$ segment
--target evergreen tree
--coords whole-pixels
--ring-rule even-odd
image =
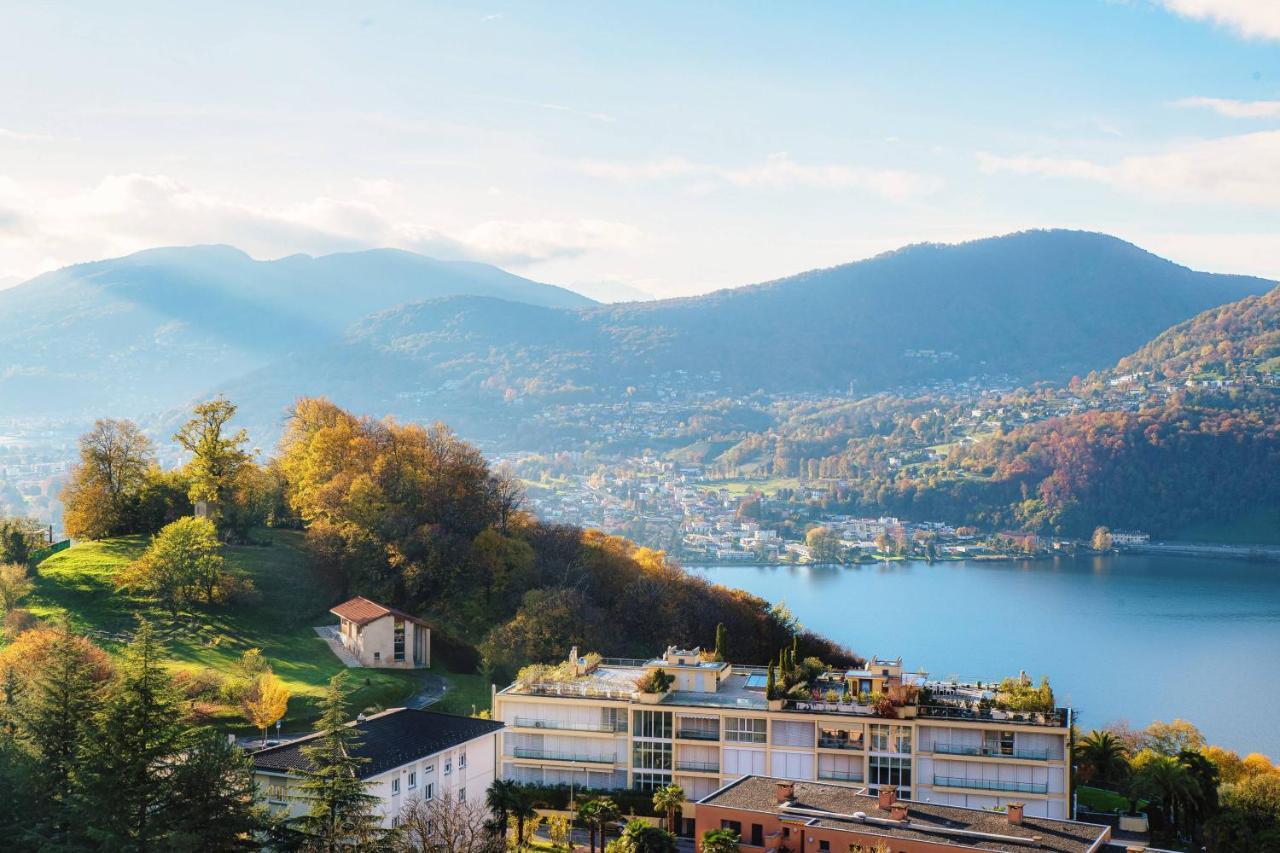
[[[181,733],[181,699],[162,665],[164,651],[149,622],[142,620],[118,667],[117,678],[95,719],[87,745],[83,781],[79,795],[79,820],[94,847],[105,850],[141,850],[162,849],[174,795],[173,759],[179,751]]]
[[[34,797],[41,807],[32,822],[42,837],[51,842],[65,840],[68,830],[68,801],[73,775],[80,767],[90,739],[90,725],[102,702],[93,659],[84,653],[83,642],[64,625],[55,631],[42,666],[33,669],[22,690],[14,697],[12,718],[17,736],[36,758],[34,775],[30,780]]]
[[[332,678],[323,701],[318,737],[301,749],[310,766],[302,772],[303,780],[299,788],[301,796],[310,802],[310,812],[298,821],[298,829],[307,835],[316,849],[328,852],[374,844],[383,836],[379,819],[373,812],[379,798],[367,792],[366,785],[359,777],[360,765],[368,761],[354,754],[360,743],[358,730],[346,721],[347,672],[343,671]]]
[[[719,623],[716,628],[715,643],[715,656],[718,661],[727,661],[729,652],[728,648],[727,631],[724,623]]]
[[[222,851],[258,848],[254,834],[265,829],[268,821],[266,809],[256,803],[251,759],[217,730],[203,728],[193,730],[186,735],[181,761],[174,769],[172,789],[177,798],[173,801],[169,832],[164,842],[165,849],[179,851]]]

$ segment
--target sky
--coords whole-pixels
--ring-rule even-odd
[[[919,241],[952,242],[1042,226],[1106,231],[1197,269],[1280,277],[1280,3],[1273,0],[966,0],[818,3],[413,2],[5,3],[0,13],[0,287],[61,266],[162,245],[228,242],[261,259],[393,245],[437,257],[489,261],[519,274],[611,299],[695,294],[851,261]]]

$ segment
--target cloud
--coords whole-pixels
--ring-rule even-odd
[[[1272,39],[1280,40],[1280,4],[1270,0],[1159,0],[1164,7],[1181,16],[1197,20],[1207,20],[1230,29],[1247,38]]]
[[[0,139],[15,141],[47,141],[53,138],[46,134],[21,131],[0,127]]]
[[[1232,118],[1269,118],[1280,117],[1280,100],[1270,100],[1248,101],[1203,97],[1188,97],[1173,102],[1174,106],[1186,108],[1207,108],[1221,115]]]
[[[669,180],[685,180],[693,189],[703,191],[722,186],[749,188],[784,189],[794,187],[843,190],[866,190],[889,199],[902,200],[934,192],[942,186],[941,178],[906,171],[845,165],[806,165],[797,162],[784,152],[769,154],[764,163],[748,167],[732,168],[697,162],[677,157],[637,163],[624,163],[608,161],[586,161],[580,164],[581,171],[590,176],[625,182],[647,182]]]
[[[988,174],[1007,173],[1022,175],[1089,180],[1110,185],[1131,193],[1149,194],[1180,201],[1218,201],[1280,208],[1280,134],[1278,130],[1183,143],[1161,153],[1129,156],[1110,164],[1081,159],[1035,156],[1000,156],[984,153],[978,155],[980,168]]]
[[[625,223],[594,219],[517,221],[501,220],[448,228],[393,217],[386,210],[399,188],[385,181],[362,182],[358,196],[351,198],[320,197],[283,207],[262,207],[202,192],[163,175],[111,175],[87,190],[56,196],[38,193],[0,175],[0,256],[5,258],[0,275],[28,275],[67,264],[118,255],[156,246],[198,243],[230,243],[258,257],[276,257],[299,252],[317,254],[385,246],[402,248],[446,259],[474,260],[517,266],[633,246],[643,237],[638,229]]]

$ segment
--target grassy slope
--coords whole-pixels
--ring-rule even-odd
[[[1175,538],[1182,541],[1202,543],[1275,545],[1280,543],[1280,507],[1259,507],[1230,523],[1196,525],[1184,530]]]
[[[176,623],[152,601],[126,597],[112,585],[113,572],[141,554],[146,543],[139,537],[84,543],[47,559],[39,566],[35,588],[27,606],[42,618],[66,614],[75,629],[88,632],[112,652],[120,648],[116,635],[133,629],[136,613],[152,619],[161,630],[169,649],[172,670],[212,668],[226,673],[246,648],[259,647],[293,694],[283,728],[302,729],[317,716],[316,704],[328,680],[343,666],[311,628],[336,621],[327,611],[331,599],[307,564],[298,532],[274,531],[271,547],[233,547],[226,550],[227,562],[250,575],[261,596],[257,602],[181,615]],[[351,671],[352,708],[398,705],[419,686],[420,676],[413,672],[363,669]],[[444,674],[452,688],[437,708],[469,713],[472,703],[488,708],[488,694],[479,677]],[[243,721],[228,714],[224,722],[243,727]]]

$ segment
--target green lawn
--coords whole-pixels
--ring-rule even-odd
[[[1111,813],[1119,810],[1127,812],[1130,803],[1127,798],[1115,792],[1103,789],[1081,785],[1076,788],[1079,805],[1087,810],[1100,813]],[[1140,801],[1139,806],[1144,805],[1146,801]]]
[[[799,488],[800,484],[798,479],[793,477],[775,477],[766,479],[743,479],[708,481],[698,484],[699,487],[716,490],[723,489],[727,490],[730,494],[739,495],[757,491],[766,494],[772,494],[783,488],[792,489]]]
[[[247,648],[259,647],[293,694],[283,728],[304,729],[317,715],[317,701],[327,683],[343,666],[312,628],[337,621],[327,611],[331,596],[311,570],[303,552],[301,533],[273,530],[270,547],[240,546],[225,549],[228,565],[245,571],[253,580],[259,595],[255,602],[182,614],[175,620],[152,601],[127,596],[114,589],[113,573],[143,552],[146,541],[138,537],[83,543],[49,558],[38,567],[35,588],[26,604],[38,617],[67,616],[73,628],[89,634],[111,652],[119,651],[118,633],[131,631],[139,614],[154,620],[168,648],[172,671],[206,668],[227,672]],[[353,668],[351,675],[353,711],[373,706],[388,707],[400,704],[420,686],[418,673]],[[473,701],[479,708],[488,708],[488,692],[479,676],[441,673],[451,684],[442,709],[469,713]],[[243,721],[228,713],[219,720],[232,727],[243,728]]]

